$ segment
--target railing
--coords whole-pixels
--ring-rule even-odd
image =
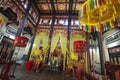
[[[73,68],[72,71],[72,75],[70,75],[71,71],[67,71],[67,72],[70,76],[75,77],[76,80],[98,80],[100,79],[95,77],[97,76],[92,76],[91,74],[86,72],[81,69],[83,68],[77,67],[75,68]]]
[[[92,76],[92,75],[84,71],[80,72],[82,73],[81,76],[82,78],[80,79],[85,80],[98,80],[100,79],[95,77],[97,76]]]
[[[120,80],[120,65],[108,62],[106,62],[105,65],[106,70],[107,74],[110,78],[112,80]]]

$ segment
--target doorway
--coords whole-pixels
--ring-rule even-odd
[[[13,46],[14,48],[13,43],[15,41],[9,38],[4,36],[0,44],[0,58],[1,62],[0,63],[4,63],[9,57],[11,53],[12,51],[13,53]]]

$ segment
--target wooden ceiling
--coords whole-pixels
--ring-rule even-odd
[[[55,21],[54,28],[59,29],[67,29],[68,25],[68,23],[71,23],[71,29],[78,30],[79,28],[78,14],[80,9],[82,5],[86,0],[35,0],[36,5],[37,4],[39,12],[41,16],[40,22],[39,25],[40,30],[42,28],[49,29],[51,24],[52,18],[54,15],[55,17]],[[69,20],[67,19],[71,18],[71,22],[69,22]]]
[[[40,27],[40,29],[42,28],[47,29],[45,28],[50,29],[52,24],[53,23],[51,23],[53,19],[53,16],[55,16],[55,19],[54,28],[59,29],[57,28],[62,29],[68,30],[68,25],[70,25],[72,30],[77,30],[79,29],[78,25],[79,27],[78,15],[78,11],[79,13],[80,8],[82,5],[86,0],[33,0],[33,2],[28,14],[27,21],[25,24],[26,25],[31,25],[36,26],[39,21],[38,30]],[[19,22],[20,23],[24,16],[26,10],[28,6],[28,3],[31,1],[29,0],[7,0],[9,1],[4,1],[3,7],[10,7],[17,15],[17,19]],[[72,18],[71,19],[71,20],[68,19]]]
[[[74,15],[78,15],[78,13],[82,4],[87,0],[35,0],[37,4],[37,5],[39,8],[40,14],[43,15],[68,15],[69,14]]]

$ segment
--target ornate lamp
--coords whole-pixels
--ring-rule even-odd
[[[90,26],[93,25],[97,25],[105,23],[110,21],[113,20],[115,21],[115,17],[116,17],[120,15],[120,0],[87,0],[83,5],[81,9],[80,10],[80,16],[79,14],[80,22],[81,24],[85,24],[89,26],[90,27],[88,28],[92,28]]]

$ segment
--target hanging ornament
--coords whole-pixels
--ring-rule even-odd
[[[19,47],[26,47],[28,40],[29,39],[23,36],[17,36],[15,37],[14,46]]]
[[[114,28],[113,21],[108,22],[110,23],[111,28]]]
[[[82,41],[78,40],[80,41],[74,41],[74,52],[85,52],[86,50],[86,41]]]
[[[115,18],[119,16],[120,14],[120,7],[119,9],[120,5],[120,0],[88,0],[83,4],[83,8],[80,10],[79,14],[80,13],[79,17],[81,25],[84,24],[88,25],[90,28],[89,29],[91,28],[92,29],[90,26],[91,25],[98,25],[96,26],[103,24],[112,20],[116,21],[115,20]],[[110,29],[112,26],[109,27],[109,28]],[[99,29],[97,28],[96,28],[97,30]],[[83,13],[82,11],[83,9]],[[109,24],[111,24],[110,22]]]
[[[106,27],[107,25],[107,30],[110,30],[111,29],[110,22],[105,23],[107,24]]]
[[[94,9],[94,0],[90,0],[90,10]]]

